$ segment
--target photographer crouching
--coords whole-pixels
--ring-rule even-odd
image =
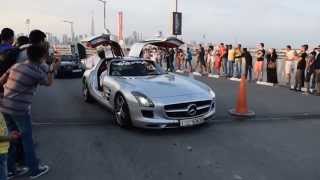
[[[51,86],[53,82],[54,73],[56,70],[59,63],[59,59],[55,59],[50,65],[45,63],[48,50],[45,46],[32,44],[27,49],[27,54],[28,60],[14,65],[0,78],[0,85],[3,85],[4,89],[4,95],[0,105],[0,112],[2,112],[6,120],[9,131],[18,130],[21,134],[21,139],[24,152],[25,163],[29,170],[29,175],[31,179],[36,179],[49,171],[49,167],[46,165],[40,165],[35,152],[33,140],[32,138],[31,109],[32,100],[38,86],[40,85],[47,86]],[[10,147],[8,161],[8,171],[14,174],[16,171],[15,159],[16,153],[14,147]]]

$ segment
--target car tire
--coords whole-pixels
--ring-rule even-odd
[[[115,123],[119,126],[123,128],[128,128],[132,126],[130,115],[130,113],[128,105],[123,95],[120,94],[116,96],[115,101],[114,119]]]
[[[83,85],[82,92],[84,101],[88,103],[90,103],[94,102],[94,100],[91,94],[90,93],[89,88],[88,90],[88,86],[86,82],[84,82]]]

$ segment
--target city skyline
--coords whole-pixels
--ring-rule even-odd
[[[218,42],[235,43],[240,42],[252,46],[261,41],[271,46],[281,47],[289,43],[295,46],[306,43],[313,45],[318,44],[317,33],[320,29],[320,25],[316,23],[319,18],[317,8],[320,2],[314,0],[310,0],[306,3],[295,0],[291,1],[286,0],[279,2],[275,0],[263,1],[245,0],[241,1],[235,0],[230,0],[226,2],[204,0],[196,1],[186,0],[184,1],[179,1],[179,9],[183,14],[183,34],[182,38],[187,41],[208,42]],[[63,20],[71,20],[75,22],[75,30],[76,34],[90,34],[91,30],[92,11],[94,11],[95,28],[96,34],[103,32],[103,9],[101,5],[98,1],[90,0],[66,1],[58,0],[54,1],[44,0],[26,0],[21,2],[16,0],[4,2],[0,8],[1,12],[7,16],[0,16],[0,27],[10,27],[14,29],[18,32],[27,32],[26,19],[30,19],[30,29],[38,28],[47,32],[51,32],[60,36],[64,34],[70,34],[70,27],[62,23]],[[142,32],[144,37],[150,37],[161,31],[168,36],[170,28],[170,13],[174,8],[174,0],[140,0],[138,4],[127,0],[107,1],[107,24],[112,33],[116,35],[116,27],[117,13],[121,10],[124,14],[124,36],[127,37],[131,35],[133,31]],[[19,6],[15,5],[19,2]]]

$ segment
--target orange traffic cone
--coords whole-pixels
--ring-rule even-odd
[[[245,118],[247,117],[251,117],[255,116],[255,112],[252,111],[248,109],[247,99],[247,95],[246,80],[245,76],[242,76],[240,83],[239,93],[238,96],[237,100],[236,109],[233,109],[229,110],[229,113],[233,116],[237,117],[241,117]]]

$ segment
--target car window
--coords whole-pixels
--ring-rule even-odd
[[[75,61],[78,59],[74,56],[68,55],[63,56],[61,57],[61,61],[67,62],[70,61]]]
[[[110,70],[110,75],[113,76],[142,76],[159,75],[164,74],[163,70],[156,65],[151,61],[141,61],[135,60],[133,61],[120,61],[112,62]]]

